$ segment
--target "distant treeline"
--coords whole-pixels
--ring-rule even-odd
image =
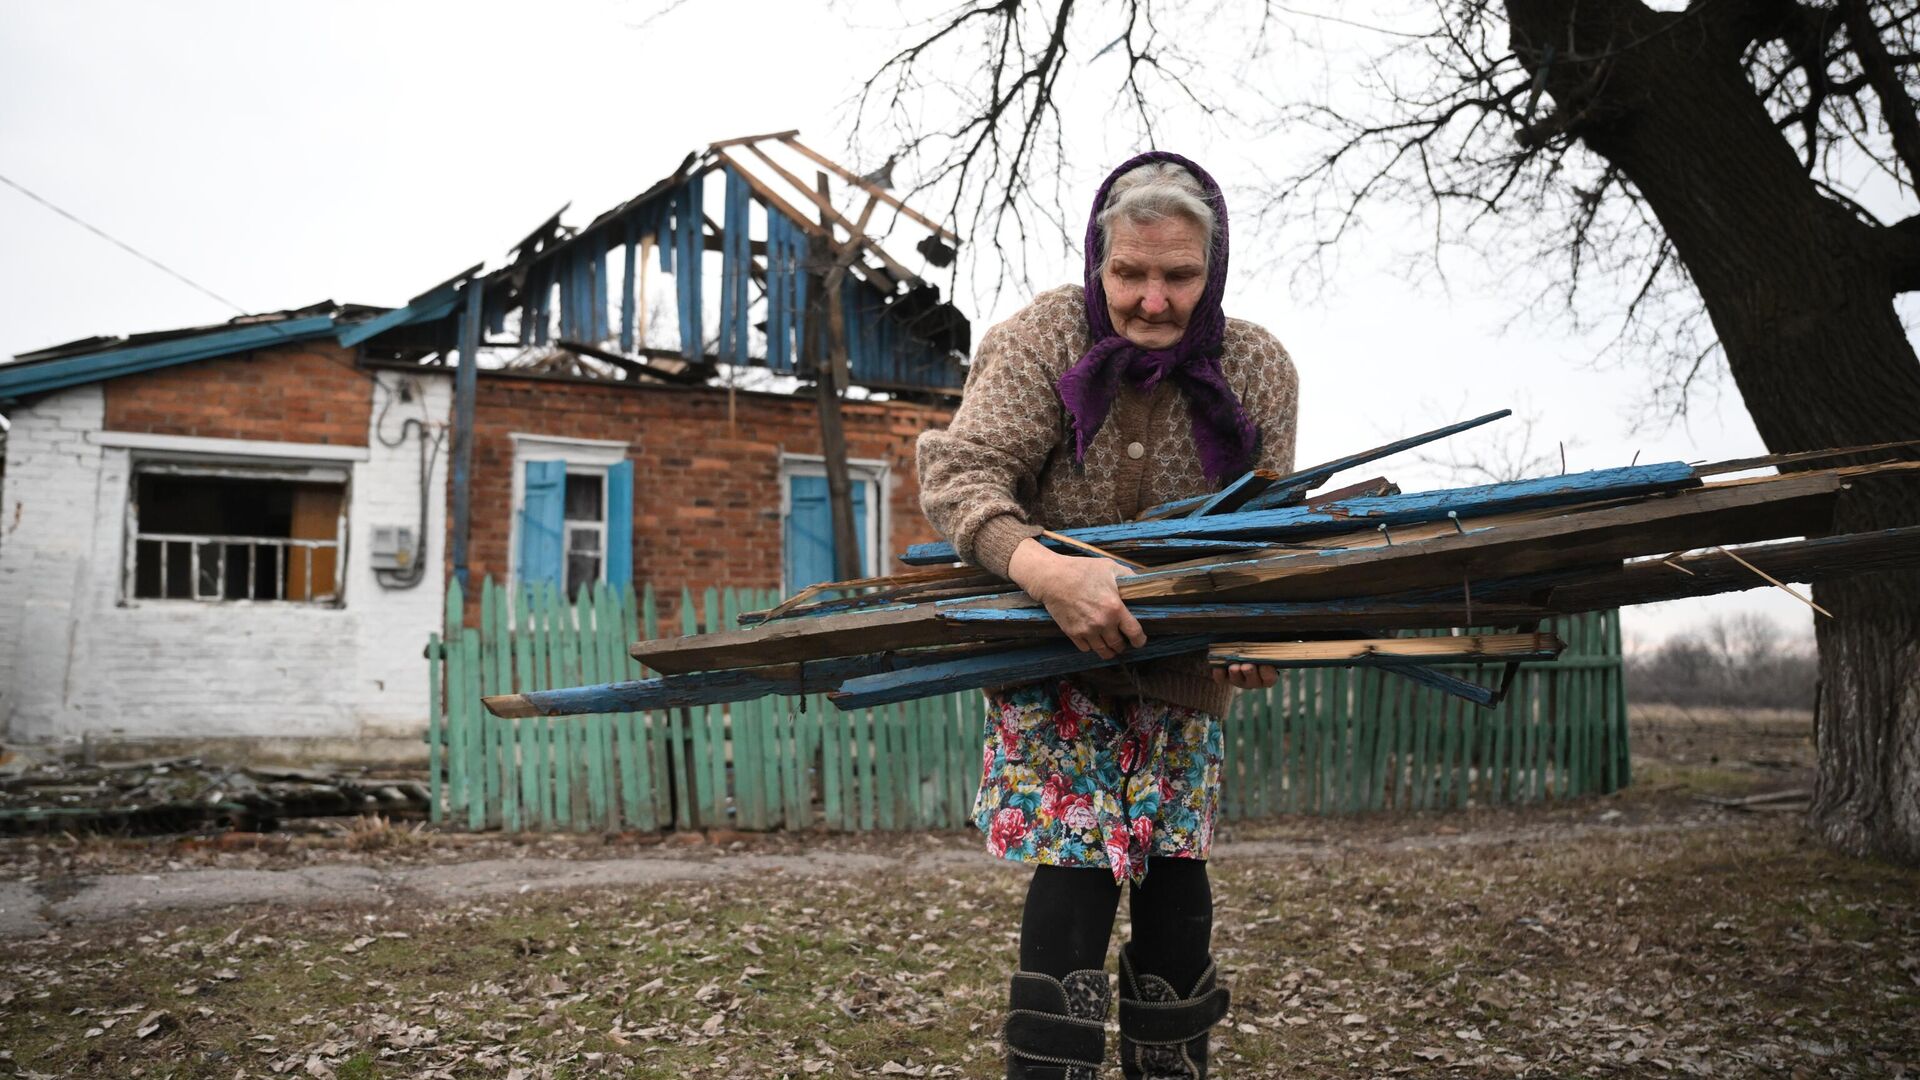
[[[1814,701],[1817,662],[1811,638],[1793,636],[1775,620],[1751,613],[1718,617],[1703,625],[1671,637],[1655,649],[1626,657],[1625,666],[1627,692],[1631,701],[1692,706],[1811,709]]]

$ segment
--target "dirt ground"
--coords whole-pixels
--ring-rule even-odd
[[[999,1021],[1026,873],[986,856],[970,833],[498,838],[371,821],[286,835],[146,841],[65,838],[0,842],[0,1077],[624,1077],[999,1076]],[[1614,796],[1526,808],[1280,821],[1223,828],[1214,853],[1216,952],[1235,1001],[1214,1042],[1220,1077],[1521,1076],[1920,1076],[1920,871],[1834,857],[1807,838],[1794,812],[1725,809],[1702,798],[1791,790],[1810,783],[1807,717],[1665,712],[1635,714],[1636,785]]]

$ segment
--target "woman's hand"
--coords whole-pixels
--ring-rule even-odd
[[[1110,559],[1059,555],[1030,537],[1016,548],[1009,563],[1009,576],[1031,597],[1042,604],[1056,623],[1081,651],[1094,651],[1104,659],[1113,659],[1129,646],[1142,647],[1148,638],[1120,597],[1116,580],[1133,572]]]
[[[1228,684],[1241,689],[1256,689],[1269,688],[1276,685],[1278,669],[1268,665],[1241,663],[1213,667],[1211,674],[1215,682]]]

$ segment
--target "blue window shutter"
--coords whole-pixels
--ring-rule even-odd
[[[519,548],[515,571],[516,582],[523,584],[545,583],[560,588],[564,570],[564,506],[566,465],[565,461],[527,461],[525,465],[524,499],[520,512]]]
[[[869,527],[867,513],[867,492],[868,482],[864,480],[852,480],[850,491],[854,521],[854,529],[857,540],[859,574],[864,575],[868,565],[869,544]]]
[[[834,578],[831,514],[825,477],[795,475],[789,477],[789,508],[784,537],[784,549],[787,589],[791,592]]]
[[[836,579],[831,508],[826,479],[820,476],[789,476],[789,511],[786,524],[784,551],[788,591],[797,591],[810,585]],[[866,502],[867,480],[854,480],[851,489],[855,530],[860,549],[860,566],[865,566],[870,541]]]
[[[609,467],[607,478],[607,502],[605,579],[609,584],[623,586],[631,583],[633,542],[632,519],[634,484],[634,471],[631,461],[623,461]]]

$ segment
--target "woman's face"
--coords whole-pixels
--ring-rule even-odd
[[[1108,255],[1102,274],[1110,318],[1118,334],[1145,349],[1166,349],[1178,343],[1206,285],[1205,237],[1200,224],[1177,214],[1144,225],[1122,218],[1112,223],[1108,243]]]

